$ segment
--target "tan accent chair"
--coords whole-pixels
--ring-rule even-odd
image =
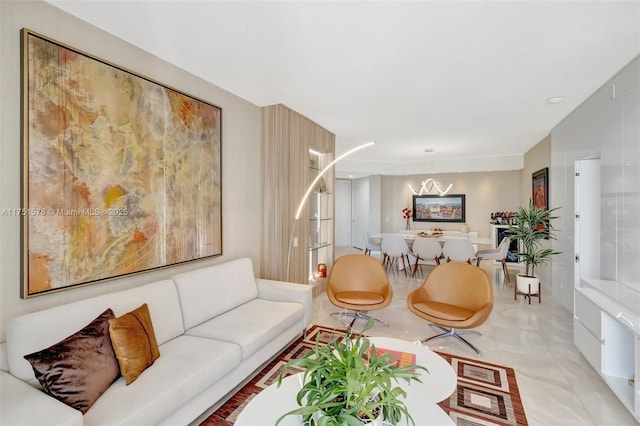
[[[349,327],[351,328],[358,317],[367,320],[371,318],[380,323],[389,326],[386,322],[366,315],[369,311],[382,309],[389,305],[392,299],[393,293],[383,266],[373,257],[360,254],[348,254],[340,257],[335,261],[328,278],[326,293],[331,303],[336,306],[353,312],[333,312],[331,316],[345,315],[353,318]]]
[[[468,329],[476,327],[484,323],[490,315],[494,305],[493,286],[486,272],[479,267],[465,263],[450,262],[436,266],[421,286],[409,294],[407,300],[407,305],[410,311],[421,318],[431,322],[430,326],[440,329],[444,332],[426,339],[422,343],[445,336],[455,336],[469,346],[480,356],[481,352],[473,345],[460,335],[465,334],[481,334],[470,330],[460,331],[460,329]]]

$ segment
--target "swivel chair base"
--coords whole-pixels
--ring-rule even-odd
[[[351,329],[357,319],[364,319],[366,322],[370,319],[387,327],[390,325],[384,321],[374,317],[367,315],[365,311],[351,311],[349,312],[334,312],[329,315],[332,316],[340,316],[353,317],[353,319],[347,328]]]
[[[482,356],[481,351],[468,341],[460,335],[465,334],[472,334],[481,335],[481,333],[477,331],[473,330],[460,330],[453,328],[448,328],[433,324],[428,325],[440,329],[443,333],[427,338],[421,341],[423,344],[431,340],[436,339],[442,337],[453,336],[457,338],[466,344],[470,347],[480,356]]]

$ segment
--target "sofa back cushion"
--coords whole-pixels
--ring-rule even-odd
[[[122,315],[136,308],[142,304],[147,303],[152,319],[157,342],[161,344],[184,333],[178,297],[174,282],[170,280],[164,280],[138,287],[75,302],[20,316],[10,320],[7,326],[7,357],[11,374],[36,386],[37,384],[31,365],[22,357],[48,347],[81,329],[108,308],[111,308],[116,316]]]
[[[251,300],[255,299],[258,293],[251,259],[243,258],[210,267],[199,269],[174,276],[180,298],[181,307],[185,329],[189,329]]]

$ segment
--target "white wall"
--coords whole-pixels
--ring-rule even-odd
[[[352,181],[352,197],[351,201],[352,211],[352,246],[359,248],[364,249],[364,232],[375,232],[371,230],[371,219],[370,198],[371,200],[370,181],[367,177],[360,179],[356,179]]]
[[[352,236],[351,232],[352,228],[351,193],[351,181],[342,179],[337,179],[334,186],[335,188],[335,245],[337,247],[351,247]]]
[[[532,174],[546,167],[549,167],[550,161],[551,139],[549,134],[528,151],[524,154],[524,166],[520,173],[520,201],[518,205],[527,206],[532,197]],[[550,262],[540,265],[535,268],[535,274],[540,277],[540,284],[552,290],[551,279],[552,281],[551,264],[557,260],[555,255]],[[551,241],[543,241],[542,246],[546,248],[551,248]],[[550,198],[550,208],[559,207],[563,209],[563,204],[559,204],[553,205]],[[559,221],[553,221],[554,228],[558,226]]]
[[[550,204],[564,206],[559,213],[560,219],[557,224],[558,240],[553,242],[553,246],[564,253],[554,258],[552,269],[553,295],[569,310],[573,312],[573,288],[574,278],[573,259],[574,237],[574,163],[577,159],[601,157],[601,227],[592,231],[601,233],[601,249],[600,254],[602,279],[618,281],[617,285],[608,290],[608,295],[635,310],[640,312],[640,180],[640,55],[615,76],[552,130],[551,137]]]
[[[241,257],[249,257],[254,261],[254,270],[259,271],[261,230],[255,206],[261,206],[261,115],[258,107],[196,77],[43,2],[37,1],[26,2],[1,0],[0,8],[0,209],[20,208],[21,204],[20,73],[20,28],[25,27],[49,37],[161,82],[211,103],[222,107],[222,156],[223,256],[121,279],[24,300],[20,298],[21,233],[19,217],[0,216],[0,341],[4,340],[5,325],[8,319],[20,314],[125,288],[131,287],[170,276],[178,272]]]
[[[490,213],[498,211],[513,211],[519,204],[520,188],[520,173],[516,171],[502,171],[498,172],[437,174],[435,178],[444,185],[453,184],[450,194],[466,194],[466,222],[470,227],[471,231],[477,231],[481,237],[490,237]],[[405,228],[405,221],[402,216],[402,209],[406,207],[412,208],[412,193],[408,186],[410,184],[415,190],[419,190],[421,182],[433,176],[429,175],[413,175],[409,176],[382,176],[381,206],[381,232],[396,232]],[[437,227],[447,230],[461,230],[463,223],[431,222],[411,222],[411,230],[429,229]]]

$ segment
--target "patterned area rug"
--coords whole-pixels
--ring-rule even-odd
[[[523,426],[528,424],[519,394],[514,369],[481,361],[438,352],[445,359],[450,363],[457,374],[457,387],[452,396],[438,404],[448,415],[458,426]],[[262,390],[277,381],[283,367],[289,359],[301,357],[314,346],[315,341],[326,343],[345,334],[344,330],[315,325],[310,328],[305,340],[301,338],[292,344],[254,378],[219,409],[200,425],[205,426],[226,426],[233,425],[238,415],[250,400]],[[288,368],[285,374],[295,374],[301,370]]]

